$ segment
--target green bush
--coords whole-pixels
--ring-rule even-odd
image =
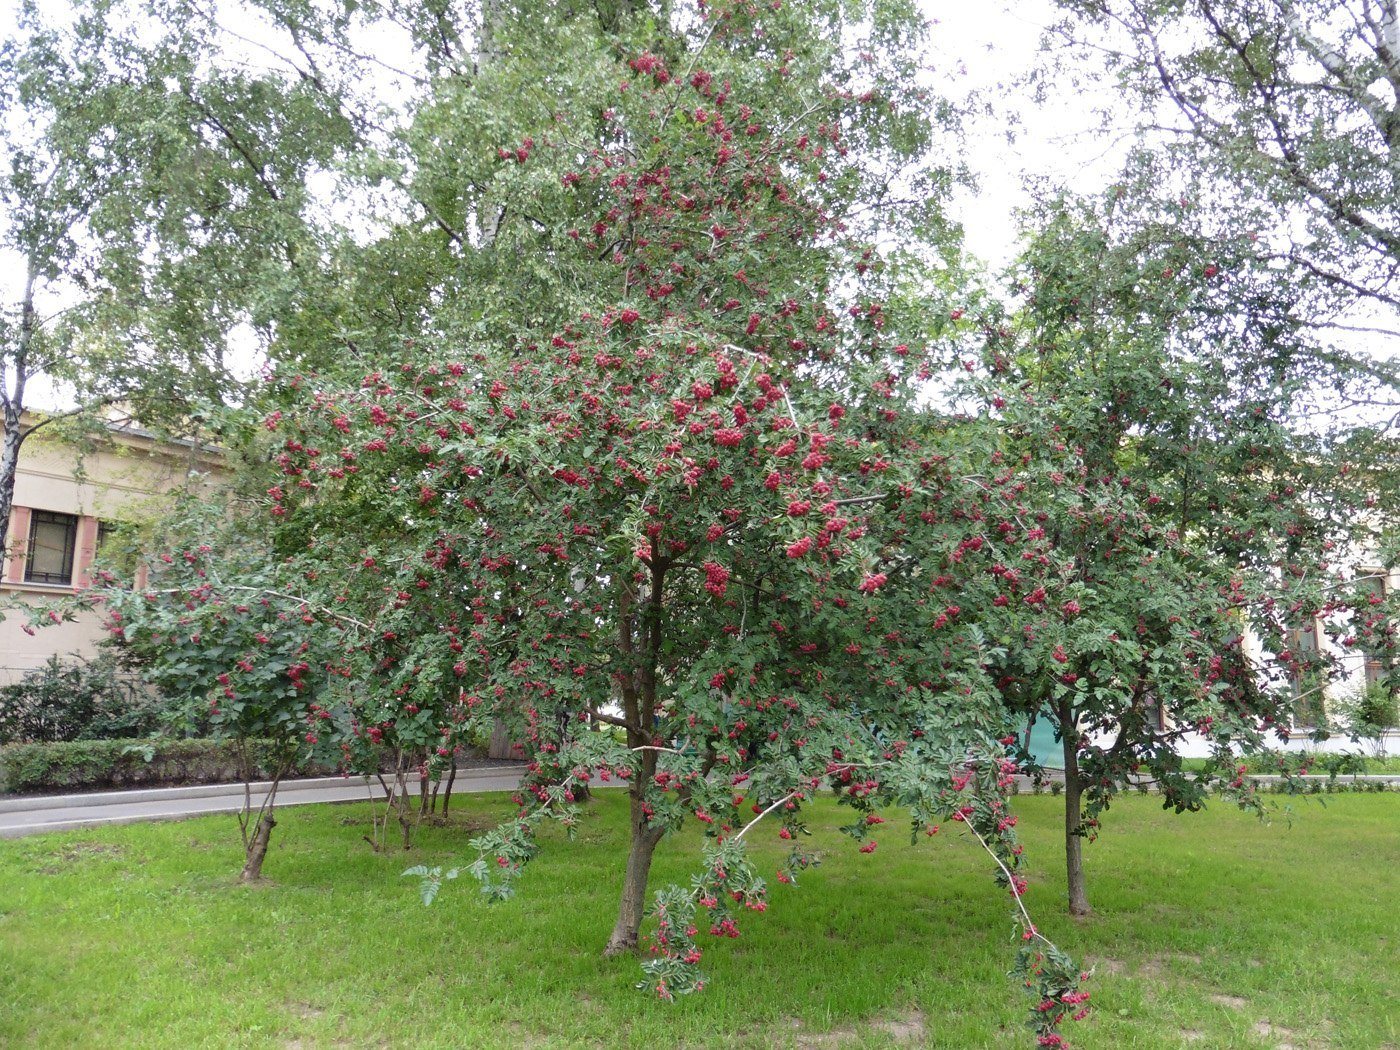
[[[237,745],[231,741],[199,739],[155,739],[143,741],[115,740],[12,744],[0,748],[0,793],[46,793],[93,789],[150,786],[165,784],[235,782],[241,779]],[[259,739],[248,744],[255,779],[271,777],[276,760],[273,742]],[[295,772],[307,774],[329,774],[337,771],[331,767],[307,761],[299,764]]]
[[[1371,772],[1366,756],[1347,752],[1293,752],[1271,751],[1247,756],[1242,759],[1248,773],[1256,775],[1280,775],[1284,773],[1339,776],[1361,775]]]
[[[1350,714],[1353,728],[1363,736],[1376,736],[1386,731],[1400,726],[1400,696],[1381,685],[1370,685],[1354,701]]]
[[[167,700],[134,676],[123,671],[112,654],[103,654],[91,660],[65,661],[56,656],[15,683],[0,687],[0,743],[127,739],[150,736],[163,726],[171,706]]]

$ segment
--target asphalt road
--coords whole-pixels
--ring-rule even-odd
[[[206,814],[238,812],[243,803],[243,788],[240,783],[16,798],[0,797],[0,840],[49,831],[153,820],[170,820]],[[332,777],[285,781],[278,791],[277,807],[330,802],[357,801],[383,798],[379,784],[360,777]],[[459,770],[453,793],[509,791],[518,786],[524,765],[499,765]],[[1341,781],[1384,781],[1393,790],[1400,785],[1400,776],[1393,774],[1337,778]],[[269,784],[252,785],[254,807],[260,803]],[[1031,792],[1031,781],[1022,777],[1019,786],[1022,793]],[[1279,779],[1269,775],[1249,778],[1264,784]],[[410,781],[409,793],[417,795],[418,781]],[[1326,783],[1327,777],[1311,776],[1302,779]]]
[[[41,832],[152,820],[167,820],[207,814],[239,812],[245,798],[241,783],[0,799],[0,838],[15,838]],[[384,795],[378,783],[359,777],[333,777],[284,781],[277,794],[277,807],[341,801],[364,801]],[[524,766],[496,766],[460,770],[453,787],[454,794],[512,790],[518,786]],[[258,807],[270,784],[252,784],[253,807]],[[409,785],[411,794],[417,794],[418,784],[415,777]]]

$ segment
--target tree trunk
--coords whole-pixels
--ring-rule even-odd
[[[645,914],[647,886],[650,868],[656,846],[664,834],[664,830],[654,828],[649,825],[641,808],[641,792],[637,792],[631,800],[631,837],[617,920],[604,953],[608,957],[633,952],[638,947],[641,924]]]
[[[17,474],[19,452],[25,436],[21,429],[31,349],[38,327],[38,317],[34,302],[37,274],[35,259],[32,254],[27,259],[26,280],[21,303],[21,314],[18,336],[14,349],[3,354],[3,368],[0,372],[0,407],[3,411],[4,436],[0,441],[0,548],[7,543]],[[12,552],[5,550],[4,556]]]
[[[452,792],[457,773],[456,760],[455,751],[443,795],[442,810],[442,818],[446,819],[448,815]]]
[[[18,412],[6,410],[4,414],[4,434],[0,446],[0,531],[0,546],[8,536],[9,526],[12,511],[19,455],[22,437]],[[17,543],[24,543],[24,538],[16,537]],[[13,552],[6,550],[6,555]]]
[[[276,822],[269,809],[261,818],[245,852],[245,864],[239,876],[239,881],[245,883],[260,881],[263,862],[268,848],[271,834]]]
[[[1084,838],[1082,834],[1082,780],[1077,761],[1079,735],[1073,725],[1073,711],[1062,709],[1061,729],[1065,769],[1065,820],[1064,824],[1068,906],[1069,914],[1082,917],[1093,913],[1086,894],[1082,855]]]
[[[407,792],[407,777],[402,757],[398,761],[395,779],[395,787],[394,810],[401,829],[403,849],[407,850],[411,849],[412,826],[412,805]]]
[[[640,926],[644,916],[648,878],[654,851],[665,831],[650,824],[646,810],[646,793],[655,776],[659,754],[651,739],[656,710],[657,665],[661,646],[662,626],[660,603],[664,573],[656,556],[657,540],[653,538],[652,577],[643,635],[645,647],[639,654],[634,637],[635,621],[633,611],[635,595],[626,581],[619,597],[619,646],[630,667],[619,680],[629,748],[640,761],[629,788],[630,846],[617,919],[604,954],[608,957],[630,952],[638,948]]]

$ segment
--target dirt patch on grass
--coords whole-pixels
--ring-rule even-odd
[[[253,880],[244,880],[237,875],[233,875],[230,879],[221,879],[217,885],[221,885],[225,888],[243,891],[251,893],[267,891],[275,888],[279,885],[275,880],[267,876],[263,875]]]
[[[906,1014],[876,1021],[872,1026],[875,1030],[888,1035],[897,1043],[923,1043],[926,1033],[926,1024],[924,1014],[916,1009]]]
[[[342,1035],[328,1036],[318,1036],[304,1034],[288,1038],[282,1045],[282,1050],[347,1050],[353,1047],[369,1045],[355,1042]],[[315,1022],[327,1017],[331,1012],[325,1008],[303,1000],[286,1003],[285,1010],[298,1020],[304,1022]],[[375,1046],[383,1048],[390,1045],[387,1040],[380,1040]]]
[[[1302,1050],[1306,1047],[1321,1047],[1327,1044],[1307,1040],[1298,1032],[1262,1019],[1252,1026],[1253,1033],[1262,1039],[1272,1041],[1275,1050]]]
[[[904,1013],[873,1020],[863,1025],[848,1025],[821,1032],[806,1031],[801,1021],[795,1020],[791,1024],[795,1032],[793,1045],[803,1050],[834,1050],[860,1040],[862,1036],[876,1033],[886,1036],[899,1045],[923,1045],[927,1035],[926,1020],[923,1012],[916,1009]]]
[[[99,858],[115,858],[127,854],[127,848],[116,844],[89,842],[80,842],[71,844],[47,855],[48,863],[35,869],[39,873],[49,875],[61,874],[87,860]]]
[[[1167,953],[1130,960],[1126,960],[1110,957],[1087,957],[1085,961],[1096,973],[1117,976],[1128,976],[1159,980],[1164,979],[1171,964],[1200,965],[1203,961],[1200,956],[1186,953]]]
[[[1145,957],[1137,962],[1135,976],[1157,981],[1166,980],[1172,967],[1192,967],[1201,965],[1203,960],[1200,956],[1183,953],[1166,953]]]
[[[1249,1004],[1248,1000],[1239,996],[1218,993],[1208,995],[1209,1000],[1219,1005],[1238,1010],[1246,1008]]]
[[[1166,978],[1167,968],[1160,957],[1147,957],[1138,962],[1133,975],[1139,978],[1145,978],[1157,984]]]
[[[1096,973],[1100,973],[1119,976],[1129,973],[1129,966],[1122,960],[1110,957],[1087,957],[1084,962]]]

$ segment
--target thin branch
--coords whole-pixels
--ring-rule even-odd
[[[756,825],[777,808],[805,793],[802,789],[796,789],[787,795],[768,806],[735,835],[732,841],[739,841]]]
[[[1024,929],[1034,937],[1052,948],[1056,947],[1050,940],[1039,933],[1023,903],[1020,893],[1016,892],[1016,886],[1013,875],[1001,859],[967,819],[960,822],[968,829],[996,864],[1006,878],[1019,911],[1023,919]]]

